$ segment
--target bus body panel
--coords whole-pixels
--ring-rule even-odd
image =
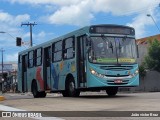
[[[129,73],[130,75],[134,74],[134,73],[138,68],[138,64],[132,65],[130,65],[128,66],[133,69],[128,70],[120,70],[122,71],[118,70],[119,71],[115,70],[107,70],[101,69],[99,68],[103,66],[106,67],[106,65],[99,65],[89,64],[88,66],[87,75],[88,79],[87,77],[87,85],[88,89],[90,87],[105,87],[114,86],[123,87],[127,87],[131,86],[129,87],[138,86],[139,84],[139,74],[134,75],[136,76],[130,77],[129,78]],[[91,74],[91,69],[94,69],[96,71],[100,74],[104,75],[104,76],[105,77],[99,77],[95,75]],[[116,80],[121,80],[120,83],[116,83]],[[105,75],[111,76],[113,76],[113,79],[112,77],[108,78]],[[124,66],[119,66],[119,68],[120,68]],[[126,76],[127,77],[122,77],[122,76]]]
[[[76,72],[75,74],[76,70],[75,61],[74,59],[70,60],[66,60],[61,62],[56,63],[52,63],[51,71],[53,79],[52,83],[53,87],[52,91],[53,90],[64,90],[65,88],[65,82],[67,75],[71,74],[75,79],[76,77]],[[76,79],[75,80],[76,82]]]
[[[37,67],[36,67],[34,72],[35,72],[34,76],[30,79],[31,83],[30,81],[30,92],[31,90],[31,84],[33,80],[36,80],[38,89],[40,91],[44,91],[44,86],[43,73],[43,66],[39,66]],[[31,74],[33,74],[32,72]]]
[[[88,42],[85,37],[90,36],[101,36],[101,34],[94,33],[90,33],[90,27],[92,26],[88,26],[65,35],[47,42],[23,51],[18,54],[22,57],[21,63],[19,59],[18,66],[18,89],[21,91],[31,91],[31,87],[33,79],[34,80],[36,80],[38,89],[38,91],[42,91],[49,90],[54,92],[58,91],[62,91],[66,89],[65,87],[66,81],[67,76],[69,75],[73,76],[75,83],[75,88],[83,90],[83,88],[86,90],[90,88],[105,87],[109,87],[116,86],[120,87],[137,86],[139,85],[139,76],[138,72],[134,77],[127,78],[123,77],[118,77],[122,75],[126,76],[134,73],[137,69],[138,71],[138,64],[126,64],[119,66],[115,65],[103,64],[96,64],[92,63],[88,60],[89,52],[88,53],[89,47],[87,46]],[[74,40],[75,46],[74,57],[69,59],[64,59],[64,56],[62,56],[63,58],[59,61],[54,62],[53,60],[54,52],[53,53],[54,45],[52,45],[58,42],[58,41],[62,41],[63,45],[62,45],[64,48],[64,41],[68,38],[73,38]],[[26,70],[23,69],[24,65],[24,61],[28,63],[30,62],[24,60],[23,56],[28,55],[30,51],[34,51],[42,47],[41,65],[34,65],[33,67],[29,68],[27,66]],[[116,70],[105,70],[104,68],[108,66],[117,66],[118,69],[123,68],[123,66],[129,66],[133,68],[129,70],[124,70],[122,69],[118,71]],[[98,73],[103,75],[103,78],[102,76],[98,76],[91,73],[91,69],[95,70]],[[106,36],[121,36],[123,37],[125,35],[117,34],[103,34]],[[120,79],[120,83],[116,83],[115,79],[116,80],[117,80]],[[134,35],[127,35],[129,36],[134,38]],[[64,55],[64,50],[62,48],[62,54]],[[114,79],[110,78],[113,76]],[[117,78],[115,78],[116,76],[117,74]],[[127,83],[123,83],[126,82],[127,80]],[[109,78],[107,76],[108,74]]]
[[[58,62],[56,63],[52,63],[51,66],[51,71],[52,83],[51,87],[52,85],[52,90],[59,90],[61,87],[61,89],[65,87],[64,86],[60,86],[59,82],[60,84],[60,82],[64,83],[61,81],[65,81],[61,78],[64,78],[62,76],[64,75],[60,74],[62,70],[61,65],[62,67],[63,62]]]

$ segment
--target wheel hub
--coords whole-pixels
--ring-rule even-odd
[[[73,92],[74,92],[75,87],[73,82],[71,82],[69,86],[70,91]]]

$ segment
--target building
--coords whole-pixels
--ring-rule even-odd
[[[0,64],[0,89],[1,91],[3,86],[4,87],[5,86],[10,87],[10,85],[16,82],[17,82],[17,62],[4,62],[3,65],[3,80],[2,77],[2,64]]]
[[[151,40],[152,41],[156,39],[160,41],[160,34],[156,35],[143,38],[138,39],[136,40],[138,45],[144,45],[148,44],[148,40]]]
[[[159,92],[160,90],[160,82],[159,77],[160,79],[160,73],[156,71],[152,70],[148,70],[147,72],[146,70],[146,75],[144,77],[140,77],[140,84],[139,86],[135,88],[132,88],[129,90],[134,91],[139,91],[152,92],[150,91],[155,92]],[[141,66],[141,64],[144,60],[146,54],[147,56],[149,44],[149,41],[152,41],[156,39],[156,40],[160,41],[160,34],[159,34],[157,35],[156,35],[144,38],[138,39],[137,40],[138,47],[139,55],[138,62]]]
[[[149,45],[149,41],[151,41],[155,40],[155,39],[160,41],[160,34],[152,36],[151,36],[139,39],[136,40],[138,46],[138,50],[139,54],[138,62],[140,65],[143,61],[145,57],[146,54],[147,56],[148,50],[149,49],[147,49]]]

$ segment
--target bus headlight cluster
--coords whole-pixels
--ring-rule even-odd
[[[92,69],[90,69],[91,74],[92,74],[98,77],[103,78],[106,76],[104,75],[99,73]]]
[[[136,76],[139,72],[138,68],[133,74],[131,74],[132,77]]]

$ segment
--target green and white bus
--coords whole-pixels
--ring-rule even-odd
[[[80,29],[59,37],[51,40],[39,45],[30,48],[23,51],[19,53],[18,58],[18,90],[22,92],[32,92],[35,98],[40,97],[45,97],[47,92],[58,92],[62,93],[64,97],[72,97],[79,96],[81,91],[95,91],[106,90],[106,93],[110,96],[116,95],[119,87],[134,87],[139,85],[139,76],[138,65],[136,61],[137,57],[137,48],[135,38],[135,29],[127,26],[117,25],[103,24],[105,25],[93,25],[84,27]]]

